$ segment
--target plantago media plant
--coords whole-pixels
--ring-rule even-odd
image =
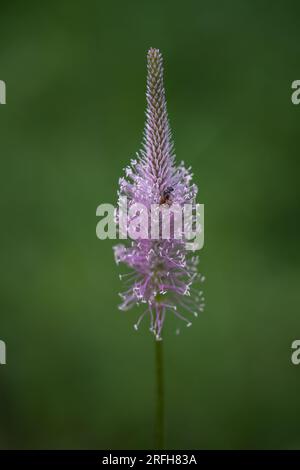
[[[204,298],[200,287],[205,278],[198,271],[199,258],[194,252],[202,248],[204,241],[204,205],[196,203],[197,187],[193,184],[191,171],[185,167],[183,162],[176,166],[173,144],[167,110],[163,78],[163,60],[159,50],[151,48],[148,52],[147,62],[146,121],[142,148],[137,156],[125,170],[125,176],[119,179],[118,206],[117,210],[111,204],[102,204],[97,208],[96,215],[103,217],[97,224],[96,231],[98,238],[126,239],[131,237],[131,244],[119,244],[114,247],[116,262],[125,264],[131,271],[121,276],[126,290],[120,294],[122,302],[119,308],[125,311],[136,305],[143,305],[143,310],[134,326],[137,331],[142,320],[147,316],[150,321],[150,330],[155,336],[157,400],[156,417],[157,448],[163,449],[164,425],[164,401],[162,339],[163,326],[168,317],[175,315],[189,327],[192,323],[191,319],[204,310]]]

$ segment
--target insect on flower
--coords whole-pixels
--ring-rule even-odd
[[[197,272],[199,258],[186,249],[184,241],[171,236],[167,239],[162,239],[159,235],[158,239],[141,238],[132,241],[130,247],[120,244],[114,247],[116,262],[126,264],[132,270],[121,277],[126,285],[126,291],[121,294],[122,302],[119,308],[125,311],[136,305],[144,304],[145,308],[135,325],[136,330],[147,315],[150,319],[150,328],[157,340],[161,339],[162,328],[166,319],[171,313],[185,322],[187,326],[191,326],[190,315],[197,316],[204,308],[204,299],[199,285],[205,278]],[[147,56],[147,88],[146,92],[147,104],[143,146],[136,159],[131,160],[131,165],[125,169],[125,176],[119,180],[119,201],[126,196],[129,210],[135,203],[140,203],[151,211],[151,204],[158,204],[160,208],[176,205],[182,208],[186,204],[195,204],[197,186],[191,182],[192,176],[190,169],[186,169],[183,163],[176,165],[173,145],[168,118],[163,78],[163,65],[162,56],[159,50],[151,48]]]
[[[171,197],[170,199],[171,194],[174,190],[175,189],[170,186],[165,190],[164,190],[162,195],[160,199],[160,205],[166,204],[166,203],[170,205],[171,203]]]

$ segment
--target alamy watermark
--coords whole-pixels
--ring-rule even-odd
[[[291,100],[294,105],[296,105],[300,104],[300,80],[294,80],[292,83],[291,88],[294,90],[291,96]]]
[[[0,80],[0,104],[6,104],[6,85],[4,81],[2,80]]]
[[[295,340],[292,342],[291,349],[292,347],[291,362],[295,365],[299,365],[300,363],[300,340]]]
[[[96,215],[101,218],[96,227],[96,234],[99,239],[125,239],[130,238],[134,240],[182,240],[185,244],[186,249],[194,251],[202,249],[204,244],[204,204],[185,204],[182,206],[175,203],[171,205],[166,203],[160,204],[152,204],[147,207],[141,203],[129,203],[126,197],[120,197],[117,209],[111,204],[100,204],[96,210]]]
[[[4,341],[0,340],[0,365],[5,365],[6,363],[6,345]]]

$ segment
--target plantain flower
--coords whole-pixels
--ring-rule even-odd
[[[187,249],[183,239],[177,239],[173,234],[167,239],[162,238],[160,229],[158,238],[144,237],[133,240],[130,246],[120,244],[114,247],[116,263],[123,263],[130,268],[130,272],[120,276],[127,289],[121,294],[122,302],[119,308],[125,311],[136,305],[144,305],[145,309],[133,327],[137,330],[144,316],[150,318],[150,329],[157,340],[161,340],[164,321],[172,314],[184,321],[188,327],[191,323],[191,316],[197,317],[204,307],[202,292],[199,285],[205,278],[196,270],[200,259]],[[147,55],[147,84],[146,97],[147,101],[146,118],[142,148],[137,156],[125,170],[125,176],[119,179],[119,204],[125,197],[129,209],[134,204],[142,204],[149,212],[154,204],[162,209],[166,207],[182,207],[186,204],[195,204],[197,188],[193,183],[190,168],[186,169],[183,162],[176,166],[172,137],[168,117],[163,78],[163,60],[159,50],[151,48]]]

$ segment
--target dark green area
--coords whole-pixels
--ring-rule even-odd
[[[96,207],[103,202],[115,203],[119,175],[140,146],[145,108],[146,51],[150,46],[160,48],[165,58],[165,83],[178,160],[192,166],[205,208],[205,247],[201,254],[201,269],[207,280],[204,286],[207,308],[190,329],[183,328],[179,337],[174,334],[178,324],[171,315],[167,320],[164,340],[166,404],[166,448],[300,448],[300,366],[291,365],[291,342],[300,338],[299,171],[299,137],[300,107],[291,103],[291,81],[300,78],[300,3],[295,1],[154,1],[109,2],[88,0],[43,2],[29,1],[0,2],[0,78],[7,82],[7,105],[0,106],[1,220],[0,338],[7,343],[7,366],[0,366],[0,448],[152,448],[154,443],[155,397],[154,343],[146,320],[138,333],[132,329],[139,311],[121,312],[117,309],[121,287],[112,252],[113,242],[96,239]]]

